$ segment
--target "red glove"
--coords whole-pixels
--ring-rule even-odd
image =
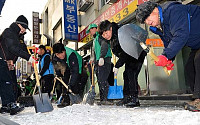
[[[164,55],[160,55],[159,57],[158,55],[158,61],[154,61],[155,65],[158,66],[166,66],[168,64],[168,60]]]
[[[174,65],[171,60],[169,60],[167,66],[166,65],[167,70],[173,70],[174,68],[173,67]]]

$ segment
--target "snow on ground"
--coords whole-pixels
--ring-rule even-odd
[[[93,105],[95,106],[77,104],[77,105],[70,106],[63,108],[57,108],[55,104],[53,112],[43,113],[35,113],[35,108],[31,107],[25,108],[25,110],[17,115],[11,116],[7,114],[3,114],[4,117],[14,121],[22,125],[200,125],[200,112],[191,112],[179,107],[171,106],[153,106],[149,107],[147,106],[143,106],[135,108],[129,108],[113,106],[103,106]]]

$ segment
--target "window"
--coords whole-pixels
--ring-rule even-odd
[[[107,0],[99,0],[99,7],[100,9],[105,5]]]

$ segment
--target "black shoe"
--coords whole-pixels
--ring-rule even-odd
[[[13,103],[9,103],[11,104],[8,104],[8,108],[10,108],[10,115],[14,115],[24,110],[24,107],[20,107],[16,105],[18,104]]]
[[[62,99],[61,103],[56,106],[59,108],[63,108],[70,105],[70,99],[69,95],[62,95]]]
[[[105,101],[100,101],[100,105],[114,105],[114,103],[110,101],[104,100]]]
[[[63,108],[70,105],[69,103],[60,103],[62,104],[58,104],[57,107],[59,108]]]
[[[128,97],[129,99],[128,98],[129,102],[126,104],[124,105],[128,108],[131,108],[140,106],[139,100],[138,97],[134,96],[130,96]]]
[[[10,111],[7,106],[3,106],[0,108],[0,112],[1,114],[10,113]]]
[[[124,96],[124,98],[116,103],[117,106],[122,106],[128,103],[129,101],[128,100],[128,96]]]

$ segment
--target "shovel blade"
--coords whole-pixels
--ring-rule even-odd
[[[34,95],[33,94],[33,99],[36,113],[41,112],[41,113],[48,112],[49,112],[53,110],[53,107],[51,103],[49,98],[48,93],[42,93],[41,95],[43,96],[38,95],[40,94]]]
[[[86,104],[93,105],[94,104],[95,96],[96,95],[94,91],[91,91],[89,92],[84,95],[83,102],[81,103]]]
[[[78,104],[82,102],[82,98],[77,94],[69,94],[70,99],[72,106],[74,104]]]
[[[122,99],[123,97],[123,87],[121,86],[110,86],[109,89],[107,98],[110,99]]]

